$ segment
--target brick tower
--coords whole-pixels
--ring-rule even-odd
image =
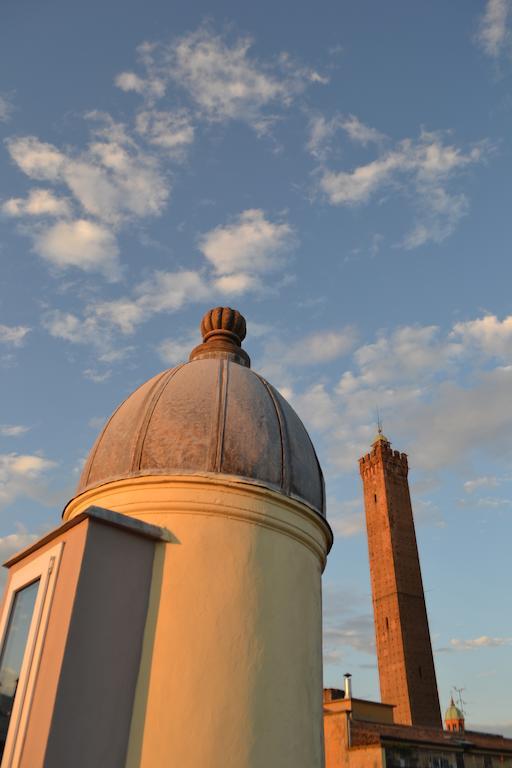
[[[408,464],[406,454],[392,450],[389,442],[379,429],[379,433],[372,446],[371,452],[360,459],[360,471],[363,483],[367,528],[377,652],[382,702],[396,705],[394,712],[395,722],[403,724],[442,727],[441,716],[431,644],[408,483]]]

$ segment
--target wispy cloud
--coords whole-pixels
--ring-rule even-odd
[[[464,489],[467,494],[472,494],[479,489],[483,488],[496,487],[498,484],[498,479],[494,476],[481,476],[464,482]]]
[[[434,325],[405,326],[380,332],[375,340],[353,347],[344,373],[336,383],[325,376],[301,389],[299,380],[291,374],[291,365],[282,373],[278,385],[287,385],[292,403],[307,425],[322,441],[332,473],[356,471],[357,460],[367,449],[375,433],[374,415],[377,404],[385,421],[390,420],[393,426],[391,438],[400,439],[403,447],[414,455],[414,466],[430,476],[443,468],[466,463],[480,451],[502,457],[510,452],[509,437],[512,421],[507,404],[509,389],[512,383],[512,351],[503,338],[508,335],[509,319],[491,318],[491,322],[485,322],[485,317],[458,323],[446,330]],[[443,513],[432,505],[426,505],[421,513],[432,522],[442,525]],[[493,328],[493,334],[473,332]]]
[[[158,271],[136,288],[131,296],[109,301],[93,302],[86,306],[82,317],[74,314],[57,310],[48,310],[43,319],[43,325],[52,336],[77,344],[89,344],[104,351],[104,362],[112,362],[111,348],[116,332],[125,335],[132,335],[138,326],[158,313],[176,311],[186,302],[203,300],[209,293],[207,286],[199,273],[185,270],[173,273]]]
[[[57,197],[50,191],[46,189],[31,189],[27,198],[12,198],[4,202],[2,206],[2,211],[6,216],[13,217],[32,216],[36,217],[45,216],[62,216],[66,217],[70,215],[71,211],[69,203],[66,199]]]
[[[502,52],[510,37],[510,33],[507,24],[511,8],[510,0],[487,0],[485,11],[481,17],[479,23],[478,31],[476,37],[477,42],[486,54],[493,58],[497,58]]]
[[[470,651],[485,648],[493,648],[497,647],[508,646],[512,644],[512,638],[494,637],[484,635],[473,639],[451,639],[449,647],[454,651]]]
[[[0,123],[7,122],[10,118],[12,114],[13,110],[13,106],[11,100],[4,94],[0,94]]]
[[[152,145],[164,151],[173,158],[184,158],[186,151],[194,140],[195,130],[189,114],[185,109],[173,112],[150,109],[145,109],[137,114],[136,121],[136,131]]]
[[[28,454],[9,453],[0,455],[0,506],[5,506],[18,497],[26,496],[35,499],[44,503],[48,496],[48,490],[44,478],[49,472],[57,466],[56,462],[35,454]]]
[[[372,143],[380,144],[388,138],[376,129],[365,124],[355,115],[344,115],[338,113],[328,119],[324,115],[318,114],[312,116],[309,123],[309,135],[306,147],[312,156],[320,160],[326,160],[333,147],[333,141],[338,132],[343,131],[352,142],[366,146]]]
[[[327,81],[317,72],[293,61],[289,55],[282,53],[272,61],[262,61],[251,55],[252,41],[249,37],[235,37],[225,34],[216,34],[210,26],[204,25],[193,32],[174,39],[168,43],[144,43],[138,47],[138,54],[143,70],[142,76],[132,72],[123,72],[116,77],[116,85],[124,91],[133,91],[143,96],[151,106],[160,99],[171,86],[186,93],[199,117],[214,122],[233,120],[246,122],[259,133],[264,133],[275,116],[273,111],[283,111],[310,83],[322,83]]]
[[[30,430],[30,427],[22,425],[14,425],[0,424],[0,435],[4,437],[18,437],[24,434]]]
[[[27,336],[31,329],[26,326],[9,326],[4,324],[0,324],[0,343],[13,346],[14,347],[19,347],[24,344]]]
[[[472,146],[466,151],[452,144],[446,143],[442,133],[423,131],[417,140],[407,139],[399,142],[392,148],[381,149],[376,159],[349,170],[335,170],[327,164],[326,142],[329,150],[333,133],[340,127],[344,128],[353,139],[361,143],[378,142],[386,138],[373,129],[366,128],[354,115],[347,121],[322,122],[322,118],[318,118],[311,133],[309,145],[310,151],[323,162],[317,170],[319,190],[331,205],[352,207],[367,204],[379,194],[392,192],[402,194],[411,199],[416,222],[409,233],[403,238],[402,245],[408,249],[417,247],[429,241],[440,242],[450,235],[459,221],[467,213],[468,203],[464,193],[450,191],[450,185],[461,171],[483,160],[487,150],[484,144]]]
[[[20,527],[20,529],[17,533],[9,534],[0,538],[0,562],[6,561],[10,556],[34,543],[39,537],[36,533],[29,532]]]
[[[378,144],[387,138],[385,135],[376,129],[365,124],[357,117],[352,114],[342,120],[340,124],[342,129],[346,132],[350,139],[354,142],[365,146],[371,143],[376,143]]]

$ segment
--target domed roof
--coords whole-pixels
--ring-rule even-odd
[[[464,720],[464,715],[462,711],[456,706],[452,697],[450,702],[450,706],[448,708],[445,713],[445,721],[452,720]]]
[[[239,313],[228,308],[216,308],[205,315],[202,323],[203,343],[192,351],[189,362],[160,373],[135,390],[118,408],[109,419],[91,451],[79,482],[77,494],[110,481],[147,475],[198,474],[230,476],[234,480],[258,484],[304,502],[325,516],[325,499],[323,475],[309,435],[296,413],[278,391],[250,368],[250,359],[240,345],[245,333],[245,320]]]

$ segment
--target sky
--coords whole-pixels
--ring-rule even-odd
[[[237,307],[248,320],[246,347],[254,366],[290,400],[311,433],[327,479],[328,517],[336,538],[324,576],[325,685],[341,685],[344,672],[352,672],[354,696],[379,698],[359,463],[376,435],[376,408],[394,448],[408,453],[412,497],[442,710],[454,688],[462,689],[468,724],[512,734],[512,647],[510,545],[512,538],[512,413],[511,200],[512,154],[512,0],[289,2],[114,0],[107,2],[5,0],[0,26],[0,552],[4,558],[58,524],[96,434],[118,403],[150,376],[185,359],[199,339],[200,316],[216,304]]]

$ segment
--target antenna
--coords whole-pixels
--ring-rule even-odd
[[[382,423],[378,406],[376,408],[377,425],[378,429],[378,434],[381,435],[382,435]]]
[[[465,709],[465,704],[467,703],[462,697],[462,693],[466,688],[459,688],[454,685],[452,689],[455,693],[458,704],[458,707],[465,717],[467,713]]]

